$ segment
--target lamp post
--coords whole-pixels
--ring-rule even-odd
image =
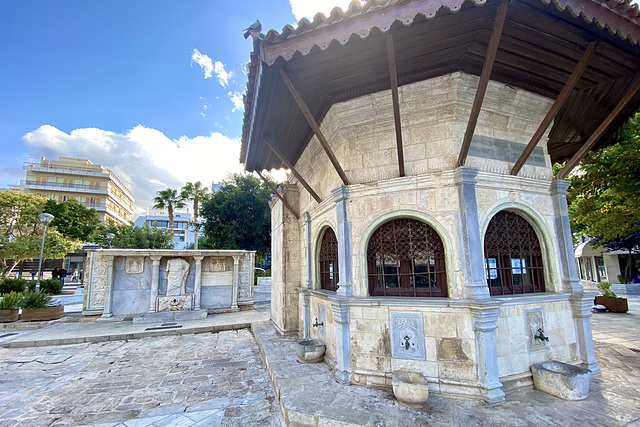
[[[40,284],[40,280],[42,268],[43,252],[45,241],[45,234],[47,225],[54,219],[54,216],[48,213],[42,213],[38,215],[38,217],[43,225],[44,225],[41,244],[40,258],[39,259],[38,275],[35,287],[35,292],[39,292]]]
[[[112,240],[115,236],[115,234],[111,233],[107,233],[106,236],[108,240],[109,244],[109,248],[111,248]]]

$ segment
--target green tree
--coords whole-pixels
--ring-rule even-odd
[[[59,203],[53,200],[47,200],[44,207],[44,212],[54,215],[54,219],[50,224],[50,226],[56,227],[57,231],[68,238],[84,242],[89,241],[100,221],[96,210],[87,208],[76,200],[68,200]]]
[[[271,199],[271,191],[268,186],[251,175],[233,174],[223,182],[223,186],[203,206],[202,215],[206,220],[204,228],[204,238],[200,240],[201,246],[214,249],[236,249],[255,250],[260,256],[270,252],[271,234],[269,199]]]
[[[569,178],[571,183],[568,194],[569,211],[574,233],[598,238],[598,245],[628,236],[640,229],[640,204],[638,200],[640,193],[640,112],[630,119],[618,135],[614,144],[588,154],[581,163],[579,171]]]
[[[193,203],[193,220],[192,222],[195,235],[194,245],[194,249],[198,250],[198,234],[200,227],[200,223],[198,222],[199,216],[199,208],[201,203],[206,202],[208,195],[208,187],[202,187],[201,181],[194,182],[196,183],[187,182],[181,191],[181,197],[185,200],[191,200]]]
[[[43,197],[28,193],[22,193],[14,191],[0,191],[0,267],[3,277],[8,276],[18,262],[32,259],[39,256],[43,226],[38,217],[44,210],[47,199]],[[47,258],[61,258],[78,246],[75,241],[66,237],[57,231],[55,227],[49,225],[46,230],[44,252],[43,256]]]
[[[149,249],[167,249],[172,247],[173,237],[172,231],[166,228],[142,227],[131,225],[119,225],[110,224],[106,225],[100,225],[96,230],[92,240],[104,248]],[[115,235],[110,244],[106,234],[112,233]]]
[[[177,194],[177,190],[169,188],[166,189],[158,191],[157,195],[154,199],[155,203],[153,207],[156,209],[167,209],[168,213],[169,223],[169,228],[173,234],[174,222],[174,209],[184,207],[184,200],[181,196]],[[172,245],[173,248],[173,242]]]

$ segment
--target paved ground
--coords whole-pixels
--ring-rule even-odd
[[[151,333],[168,334],[177,330],[147,331],[128,322],[108,323],[61,323],[37,330],[15,331],[8,328],[0,333],[20,333],[0,339],[0,345],[33,345],[37,347],[0,348],[0,426],[94,425],[115,426],[254,426],[267,425],[350,426],[368,425],[377,426],[423,425],[450,426],[509,426],[584,425],[607,426],[640,425],[640,354],[630,349],[640,349],[640,296],[629,297],[630,314],[596,313],[592,316],[596,352],[603,373],[593,379],[589,399],[579,402],[566,402],[529,388],[509,392],[506,402],[495,405],[430,396],[428,407],[418,411],[400,407],[391,392],[338,384],[326,364],[299,364],[294,357],[295,337],[281,337],[265,319],[269,314],[264,310],[217,315],[196,324],[185,322],[180,335],[147,336]],[[248,329],[208,333],[241,324],[239,318],[251,318],[253,335]],[[38,346],[56,340],[61,343],[77,339],[82,330],[85,339],[98,341],[79,344]]]

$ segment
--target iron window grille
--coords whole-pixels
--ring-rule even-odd
[[[336,236],[334,232],[331,228],[327,228],[324,233],[321,242],[319,258],[320,268],[320,278],[321,288],[325,290],[336,291],[338,287],[339,276],[338,261],[338,244]]]
[[[368,280],[370,296],[436,297],[447,297],[447,285],[445,265],[444,247],[442,241],[436,231],[427,224],[415,219],[407,218],[398,218],[385,223],[375,230],[369,241],[367,251]]]
[[[515,213],[507,211],[500,211],[492,218],[487,229],[484,242],[486,279],[492,296],[545,292],[544,275],[540,243],[532,226],[522,217]]]

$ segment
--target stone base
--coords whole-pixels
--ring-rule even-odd
[[[155,323],[176,322],[198,320],[202,320],[206,318],[208,314],[206,310],[182,310],[178,311],[168,311],[153,313],[144,313],[133,318],[133,324],[139,324]]]

